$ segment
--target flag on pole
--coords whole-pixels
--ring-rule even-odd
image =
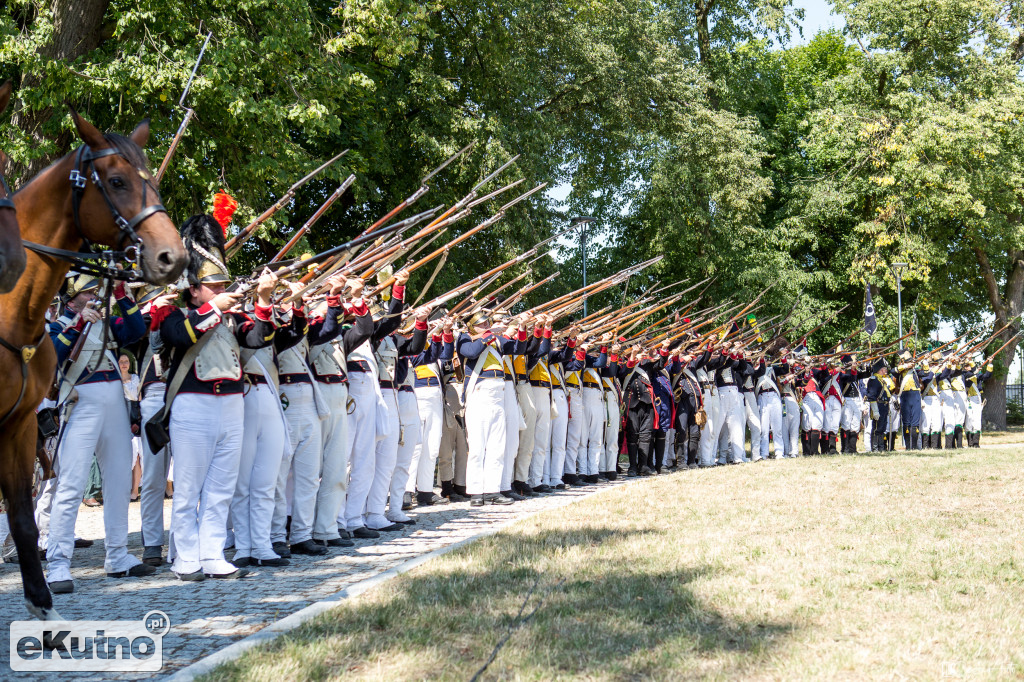
[[[865,318],[864,330],[870,337],[874,334],[877,328],[877,322],[876,318],[870,290],[870,285],[866,285]]]

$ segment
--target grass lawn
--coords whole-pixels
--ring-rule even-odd
[[[432,679],[468,680],[483,665],[534,587],[525,614],[543,600],[535,615],[512,635],[481,679],[831,679],[1019,679],[1024,673],[1024,522],[1022,448],[818,457],[680,473],[643,480],[556,511],[540,514],[416,569],[215,671],[207,680]]]

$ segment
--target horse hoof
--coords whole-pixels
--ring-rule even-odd
[[[53,607],[39,607],[26,600],[27,609],[31,615],[40,620],[59,621],[65,620]]]

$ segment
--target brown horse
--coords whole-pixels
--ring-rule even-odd
[[[105,135],[72,110],[71,115],[84,146],[48,167],[13,195],[22,235],[31,250],[35,245],[76,252],[86,243],[106,244],[118,249],[135,246],[143,279],[156,285],[173,282],[185,267],[186,255],[176,227],[163,208],[142,150],[149,137],[148,121],[139,125],[129,138],[114,134]],[[67,260],[29,250],[26,271],[11,292],[0,296],[0,339],[6,342],[0,352],[0,429],[0,489],[7,504],[11,533],[16,544],[28,610],[41,619],[58,619],[42,570],[31,493],[37,441],[36,409],[53,383],[57,356],[45,328],[45,313],[71,266]]]
[[[11,192],[4,175],[7,163],[7,156],[0,150],[0,293],[6,293],[12,290],[25,268],[26,262],[25,250],[22,244],[15,210],[11,198]],[[0,87],[0,114],[6,109],[12,90],[12,82],[8,81]]]

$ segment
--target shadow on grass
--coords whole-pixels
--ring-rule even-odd
[[[565,674],[656,677],[667,665],[693,669],[702,660],[728,652],[733,667],[756,663],[772,646],[794,632],[795,625],[764,620],[744,621],[729,617],[696,596],[690,583],[717,570],[711,566],[681,567],[673,555],[664,553],[637,554],[635,550],[662,541],[664,532],[599,528],[542,531],[534,534],[504,533],[483,540],[452,555],[443,570],[427,567],[395,580],[382,598],[349,602],[215,672],[209,679],[273,679],[275,669],[294,679],[328,679],[347,671],[365,675],[383,662],[402,660],[419,662],[415,676],[468,679],[485,661],[515,618],[532,587],[537,586],[523,613],[528,615],[542,598],[537,614],[503,647],[490,672],[543,679]]]

